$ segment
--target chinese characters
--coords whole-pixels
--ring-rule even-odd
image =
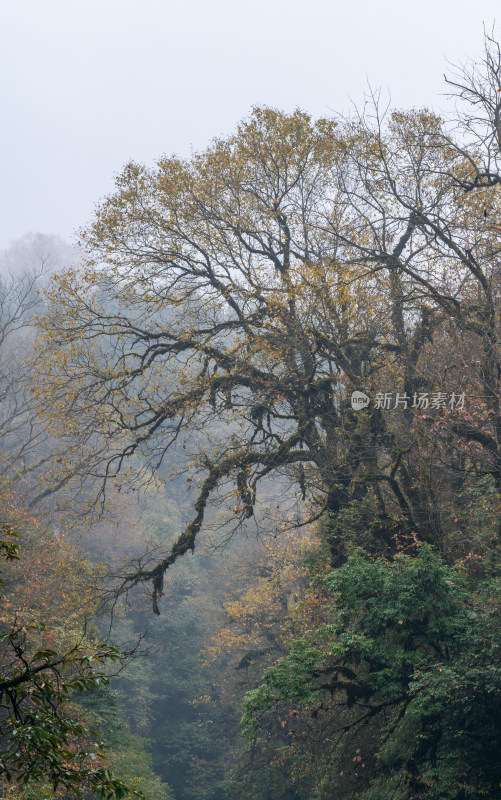
[[[466,396],[464,392],[459,393],[453,392],[449,394],[445,392],[437,391],[435,392],[421,392],[410,395],[404,392],[376,392],[374,399],[374,405],[376,409],[388,410],[412,408],[418,410],[438,410],[442,409],[463,410],[465,405]],[[369,396],[355,390],[352,395],[352,407],[357,410],[370,404]]]

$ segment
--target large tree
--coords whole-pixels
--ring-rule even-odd
[[[392,548],[395,535],[414,535],[433,542],[442,537],[442,519],[434,485],[439,439],[430,440],[414,399],[418,393],[453,392],[460,380],[481,385],[492,431],[466,424],[459,414],[448,428],[448,436],[468,433],[488,454],[498,486],[501,477],[495,273],[491,266],[497,238],[471,218],[482,214],[487,190],[490,210],[497,205],[497,185],[477,145],[454,140],[440,119],[428,112],[394,113],[382,121],[375,103],[373,119],[368,115],[348,121],[312,120],[304,113],[256,109],[234,134],[187,160],[163,157],[152,170],[130,162],[118,179],[116,192],[100,204],[94,224],[81,236],[88,255],[85,268],[57,276],[42,326],[40,402],[59,434],[78,437],[79,447],[100,457],[86,467],[102,488],[138,457],[153,472],[173,453],[177,462],[197,433],[193,462],[197,491],[194,515],[171,549],[156,564],[131,570],[124,578],[125,585],[152,580],[155,612],[166,569],[182,554],[193,549],[210,501],[235,493],[238,505],[228,504],[233,523],[248,521],[257,511],[256,493],[262,480],[276,473],[286,474],[318,515],[326,511],[334,516],[361,498],[372,498],[368,523],[382,547]],[[400,388],[409,398],[392,418],[374,404],[366,413],[351,410],[349,396],[354,389]],[[469,356],[448,372],[439,354],[446,347],[461,351],[461,337],[473,336]],[[339,566],[346,558],[346,540],[333,526],[330,535],[332,563]],[[433,338],[440,343],[431,370],[425,368]],[[430,411],[433,424],[441,409]],[[467,463],[475,470],[475,452]]]
[[[332,144],[333,125],[324,120],[314,124],[301,112],[288,115],[257,109],[230,140],[220,141],[188,162],[163,158],[152,171],[130,163],[118,181],[118,191],[100,208],[95,225],[83,236],[90,256],[86,271],[60,275],[44,325],[44,366],[43,403],[50,399],[50,413],[89,442],[98,434],[108,441],[110,456],[100,475],[105,480],[121,471],[125,460],[140,450],[156,468],[188,427],[206,433],[216,420],[197,463],[204,472],[195,504],[196,514],[168,556],[154,568],[135,575],[133,580],[154,579],[155,597],[160,593],[164,571],[179,555],[193,548],[210,496],[228,480],[233,480],[239,500],[237,515],[241,521],[252,516],[258,482],[275,470],[293,470],[305,492],[305,469],[314,469],[307,482],[321,498],[321,507],[337,510],[367,446],[349,449],[339,430],[349,423],[344,412],[345,380],[360,381],[375,337],[378,296],[376,286],[345,282],[346,270],[338,260],[336,239],[321,230],[334,214],[332,172],[336,154]]]

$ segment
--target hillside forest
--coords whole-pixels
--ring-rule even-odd
[[[255,107],[233,132],[187,158],[163,156],[151,167],[130,160],[73,246],[55,236],[30,233],[0,253],[0,786],[2,800],[332,800],[476,800],[501,798],[501,525],[501,48],[487,33],[482,59],[448,71],[448,113],[387,107],[376,91],[349,115],[312,119],[305,111]]]

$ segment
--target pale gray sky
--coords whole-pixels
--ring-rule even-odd
[[[191,149],[202,149],[213,136],[228,134],[255,103],[292,110],[296,105],[317,116],[349,108],[349,97],[360,102],[369,80],[372,85],[390,89],[394,105],[445,108],[443,75],[447,58],[455,63],[481,52],[483,21],[490,29],[497,13],[501,17],[499,0],[424,0],[412,3],[394,0],[184,0],[0,0],[0,89],[2,116],[0,131],[0,248],[29,231],[58,234],[68,239],[91,218],[94,204],[113,189],[113,177],[130,158],[150,164],[162,153],[188,155]]]

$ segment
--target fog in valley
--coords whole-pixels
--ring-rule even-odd
[[[337,7],[326,3],[184,4],[154,0],[29,3],[0,8],[3,110],[0,245],[0,795],[3,800],[134,800],[466,800],[500,796],[501,412],[501,47],[493,2],[472,10],[466,3]]]

